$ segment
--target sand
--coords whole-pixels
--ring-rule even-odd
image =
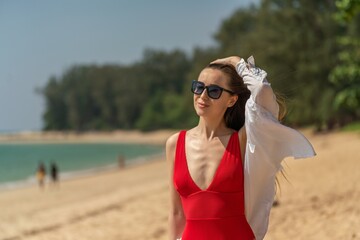
[[[153,240],[157,239],[162,240],[168,239],[167,230],[168,192],[166,164],[164,156],[156,160],[138,165],[81,178],[61,182],[58,188],[47,185],[43,192],[35,186],[21,189],[0,192],[0,240],[53,240],[57,239],[66,240],[133,240],[142,239]],[[302,160],[286,160],[285,170],[289,182],[281,178],[281,194],[279,194],[279,205],[272,209],[268,234],[265,240],[314,239],[360,239],[360,184],[360,133],[335,133],[320,135],[313,135],[308,131],[304,132],[314,146],[318,155],[314,158]],[[139,133],[131,133],[141,137],[137,140],[162,143],[173,131],[164,131],[155,133],[152,141],[150,132],[145,138]],[[122,137],[117,136],[117,141],[126,141],[126,134],[122,132]],[[58,139],[47,138],[47,141],[64,141],[58,133]],[[114,136],[108,137],[103,133],[103,141],[114,140]],[[31,137],[22,140],[18,137],[15,141],[31,141]],[[130,138],[131,141],[136,142],[136,137]],[[72,141],[78,140],[74,134]],[[36,141],[43,141],[39,136]],[[88,135],[87,141],[92,141]]]

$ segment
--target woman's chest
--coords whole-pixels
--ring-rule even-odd
[[[198,144],[194,143],[192,145],[190,140],[189,143],[185,148],[186,156],[185,158],[189,177],[199,189],[204,190],[215,187],[219,190],[224,191],[233,191],[235,182],[235,189],[239,188],[237,183],[241,184],[242,174],[241,159],[238,151],[233,151],[233,147],[226,147],[223,143]]]

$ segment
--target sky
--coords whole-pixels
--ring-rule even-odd
[[[257,0],[227,0],[223,1],[215,0],[184,0],[180,1],[166,0],[66,0],[59,1],[44,0],[0,0],[0,132],[29,131],[41,130],[43,126],[42,116],[45,110],[45,102],[43,97],[35,91],[44,87],[51,76],[61,76],[64,71],[75,64],[129,64],[142,59],[143,50],[147,48],[170,51],[176,48],[191,53],[195,46],[206,47],[214,45],[213,36],[220,27],[222,20],[230,16],[237,9],[259,1]]]

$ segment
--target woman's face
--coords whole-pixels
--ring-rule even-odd
[[[215,118],[223,118],[224,115],[227,108],[232,106],[237,100],[237,95],[232,95],[224,90],[221,95],[219,99],[213,99],[208,96],[206,88],[201,95],[194,94],[194,107],[197,114],[199,116]],[[228,85],[228,77],[223,73],[219,70],[215,69],[207,68],[200,73],[198,80],[199,81],[205,84],[205,86],[216,85],[221,87],[225,89],[231,90]]]

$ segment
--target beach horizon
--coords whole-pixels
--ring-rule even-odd
[[[7,133],[0,132],[0,143],[44,143],[42,142],[51,143],[81,143],[96,142],[119,143],[131,143],[155,145],[164,145],[167,137],[180,130],[166,129],[156,130],[147,132],[143,132],[139,130],[125,130],[117,129],[119,130],[107,131],[86,131],[82,132],[72,131],[40,131],[25,130]]]

